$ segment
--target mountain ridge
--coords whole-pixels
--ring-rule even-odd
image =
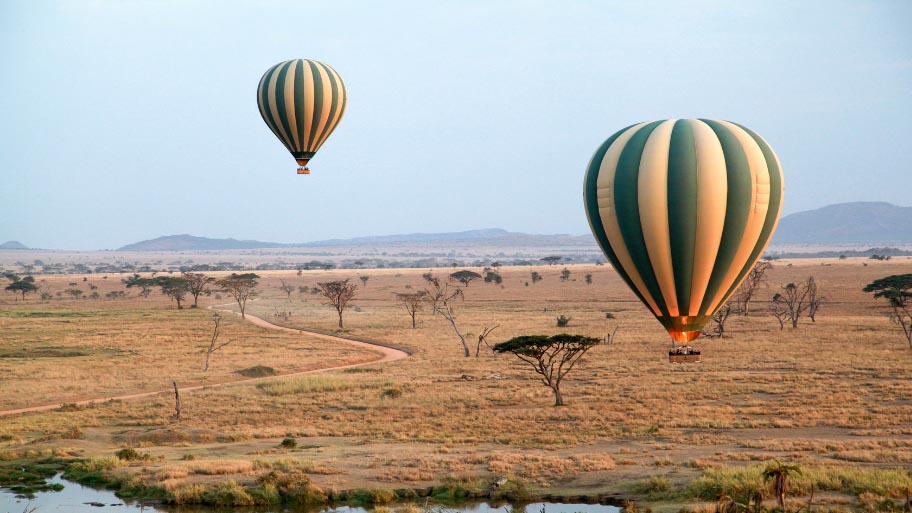
[[[903,207],[884,202],[850,202],[830,205],[816,209],[794,213],[782,218],[772,241],[772,245],[795,244],[861,244],[912,243],[912,207]],[[346,239],[330,239],[299,243],[281,243],[252,240],[218,239],[188,235],[170,235],[138,242],[121,247],[116,251],[190,251],[353,246],[405,243],[423,243],[463,241],[510,241],[540,246],[573,240],[582,242],[591,235],[543,235],[513,232],[498,228],[486,228],[453,232],[431,233],[421,232],[402,234],[357,237]],[[594,238],[591,243],[595,247]]]
[[[781,219],[771,244],[883,243],[912,243],[912,207],[903,207],[880,201],[860,201],[834,204],[811,210],[793,213]]]

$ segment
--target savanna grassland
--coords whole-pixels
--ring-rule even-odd
[[[179,310],[160,294],[108,299],[106,293],[123,289],[122,276],[37,276],[49,292],[96,285],[100,299],[15,300],[7,293],[0,304],[0,406],[1,410],[166,389],[175,381],[184,386],[247,380],[239,371],[262,365],[282,374],[360,363],[356,368],[198,389],[182,394],[183,418],[175,421],[173,393],[0,417],[0,460],[15,461],[25,457],[87,458],[82,471],[157,489],[176,502],[192,502],[210,487],[254,486],[293,474],[309,481],[314,493],[365,489],[417,489],[445,483],[480,490],[504,475],[515,492],[569,496],[611,494],[645,500],[656,506],[687,503],[696,509],[724,494],[740,496],[760,487],[762,463],[775,459],[800,464],[805,472],[792,480],[798,495],[817,489],[815,503],[831,510],[863,509],[885,498],[901,498],[912,485],[912,354],[884,304],[861,292],[865,284],[888,275],[912,272],[912,258],[883,262],[853,259],[777,261],[749,316],[732,316],[726,325],[731,337],[698,341],[704,363],[678,366],[667,362],[668,336],[608,266],[570,265],[568,281],[558,279],[563,266],[502,267],[503,285],[472,281],[456,307],[460,329],[469,334],[473,356],[467,359],[449,322],[423,309],[415,329],[395,294],[423,290],[425,269],[383,269],[260,273],[259,299],[248,304],[246,312],[286,327],[316,330],[383,342],[408,350],[412,356],[391,363],[369,364],[380,356],[370,350],[302,334],[263,329],[234,316],[225,316],[221,338],[233,342],[214,354],[210,371],[201,370],[211,329],[209,305],[229,309],[231,297],[200,297],[200,308]],[[594,347],[571,373],[562,387],[567,406],[555,408],[551,393],[525,364],[510,355],[496,355],[486,346],[474,357],[477,334],[492,326],[491,344],[519,335],[570,332],[602,338],[617,327],[616,343]],[[768,300],[781,286],[813,275],[825,299],[815,323],[802,317],[798,329],[782,329],[768,311]],[[349,278],[358,284],[357,295],[340,331],[336,312],[311,291],[317,282]],[[111,457],[124,447],[138,450],[140,458],[129,461]],[[295,287],[290,298],[279,288],[282,279]],[[558,315],[572,317],[567,328],[556,327]],[[545,278],[532,284],[532,270]],[[442,277],[457,269],[437,269]]]

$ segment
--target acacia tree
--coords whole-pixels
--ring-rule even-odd
[[[547,263],[549,266],[554,265],[560,261],[564,258],[560,256],[549,256],[547,257],[541,258],[540,261]]]
[[[591,273],[586,273],[584,277],[585,282],[587,285],[587,286],[592,284],[592,279],[593,277]]]
[[[588,350],[600,343],[600,339],[579,335],[560,334],[548,337],[543,335],[520,336],[495,345],[492,350],[499,353],[511,353],[530,365],[541,377],[543,383],[553,390],[555,400],[555,406],[563,406],[564,402],[560,389],[560,385],[563,379]]]
[[[438,277],[432,276],[428,280],[429,288],[424,290],[426,299],[430,304],[432,312],[440,315],[449,321],[455,332],[459,338],[463,347],[465,357],[470,357],[470,351],[469,346],[457,323],[454,306],[457,300],[465,298],[462,289],[457,287],[453,290],[449,289],[449,284],[445,282],[441,283]]]
[[[397,300],[401,301],[410,316],[413,330],[416,327],[416,319],[417,313],[421,310],[426,298],[426,291],[420,291],[413,293],[395,293]]]
[[[749,315],[749,305],[758,290],[766,284],[766,273],[773,267],[771,261],[767,260],[761,260],[755,264],[739,287],[735,299],[736,308],[739,315]]]
[[[133,274],[131,277],[122,281],[126,286],[128,288],[136,287],[140,288],[139,296],[140,295],[146,299],[150,294],[152,289],[155,285],[155,279],[144,278],[137,274]]]
[[[238,304],[242,318],[245,319],[245,310],[247,300],[256,297],[257,293],[255,289],[258,285],[259,276],[254,273],[246,273],[242,274],[232,273],[231,275],[222,279],[216,281],[215,285],[235,299]]]
[[[15,294],[21,294],[21,298],[25,300],[27,294],[38,291],[38,287],[35,283],[34,277],[30,276],[26,276],[20,280],[18,279],[5,287],[5,290],[9,291]]]
[[[892,310],[891,320],[899,324],[910,347],[912,350],[912,274],[905,274],[901,275],[893,275],[876,280],[864,287],[863,292],[873,293],[874,298],[885,298]]]
[[[349,279],[318,283],[319,293],[327,299],[327,304],[334,307],[338,314],[338,325],[341,330],[343,327],[343,312],[348,307],[349,303],[354,297],[356,293],[357,285],[350,282]]]
[[[177,309],[183,309],[182,302],[190,291],[188,282],[182,278],[174,277],[159,277],[154,280],[156,286],[160,288],[162,294],[168,296],[177,303]]]
[[[458,281],[462,283],[468,288],[470,282],[474,280],[482,277],[480,274],[473,271],[466,270],[462,270],[453,273],[449,275],[450,279]]]
[[[197,308],[198,304],[198,297],[203,294],[207,295],[211,294],[210,285],[215,282],[215,278],[206,276],[204,273],[182,272],[182,278],[188,283],[189,292],[193,297],[193,303],[190,308]]]
[[[362,275],[358,277],[361,280],[363,288],[364,287],[366,287],[368,280],[369,282],[370,276],[364,275]]]
[[[560,275],[560,281],[568,281],[570,277],[571,273],[571,271],[565,267],[561,272]]]

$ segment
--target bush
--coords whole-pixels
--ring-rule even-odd
[[[255,505],[255,501],[245,488],[234,481],[226,481],[215,485],[206,491],[203,497],[203,502],[219,506],[250,506]]]
[[[295,439],[290,437],[286,437],[281,441],[280,446],[284,448],[287,448],[292,449],[297,447],[297,443]]]
[[[390,388],[382,391],[381,397],[393,399],[401,397],[403,393],[402,390],[394,388]]]
[[[328,499],[325,493],[319,488],[311,484],[308,476],[298,471],[290,472],[286,472],[278,470],[273,470],[269,472],[261,475],[257,479],[257,483],[264,487],[271,485],[276,489],[281,498],[283,503],[291,503],[305,505],[326,503]]]
[[[561,315],[557,318],[557,327],[564,327],[568,326],[569,323],[572,318],[567,316]]]
[[[151,457],[147,454],[141,453],[137,451],[131,447],[127,447],[116,452],[115,455],[118,459],[126,461],[147,460]]]
[[[273,376],[277,374],[275,370],[271,367],[260,365],[254,366],[236,371],[236,373],[246,377],[252,377],[250,378],[260,377]]]

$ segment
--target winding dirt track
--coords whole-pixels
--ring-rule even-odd
[[[403,359],[409,356],[408,352],[376,343],[354,340],[335,336],[324,333],[280,326],[250,314],[246,314],[246,320],[255,325],[268,329],[300,334],[325,340],[344,343],[372,351],[381,355],[378,359],[360,363],[315,369],[274,376],[247,379],[178,388],[180,392],[187,392],[207,388],[213,388],[239,384],[247,384],[260,381],[271,380],[294,376],[298,376],[358,367],[374,364],[390,362]],[[0,410],[0,417],[24,413],[47,411],[60,408],[65,404],[85,405],[93,403],[98,404],[114,400],[126,400],[173,393],[173,388],[154,391],[79,400],[65,403],[58,403],[8,410]],[[219,307],[226,305],[215,305],[208,308],[240,315],[232,310],[227,310]]]

